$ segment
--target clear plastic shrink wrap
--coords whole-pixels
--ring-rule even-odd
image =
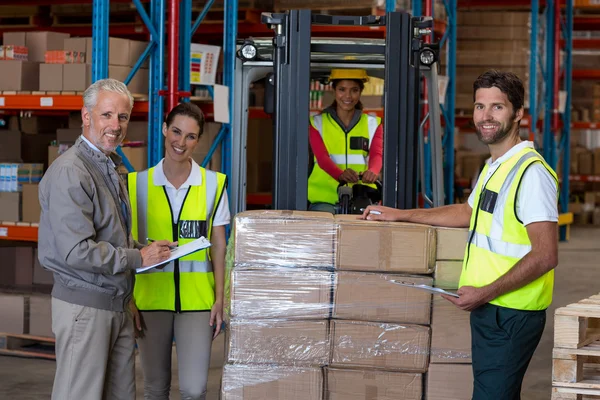
[[[333,268],[335,261],[335,251],[336,229],[332,215],[328,213],[275,210],[266,210],[262,211],[248,211],[237,214],[235,221],[235,266],[248,266],[262,265],[267,266]]]
[[[461,235],[466,238],[464,230],[442,230],[423,225],[382,223],[357,220],[355,216],[334,216],[324,213],[285,211],[250,211],[237,214],[228,250],[227,261],[226,309],[229,325],[227,341],[227,364],[223,372],[223,399],[361,399],[366,398],[415,400],[423,397],[422,389],[430,363],[470,363],[470,345],[467,315],[440,297],[399,283],[425,284],[456,291],[464,250]],[[436,258],[441,245],[444,261]]]

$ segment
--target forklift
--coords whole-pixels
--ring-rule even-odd
[[[385,206],[403,209],[416,208],[419,192],[419,181],[424,196],[424,148],[422,131],[425,121],[420,119],[422,78],[427,82],[430,111],[427,117],[429,121],[432,165],[433,197],[425,200],[432,206],[444,205],[442,153],[442,139],[437,76],[439,48],[437,44],[426,43],[424,37],[431,34],[433,20],[429,17],[413,17],[405,12],[389,12],[382,16],[338,16],[314,14],[309,10],[291,10],[284,13],[262,13],[262,21],[274,30],[275,38],[248,38],[239,43],[236,56],[232,137],[232,174],[230,182],[232,212],[237,213],[246,209],[246,144],[250,87],[253,82],[266,79],[265,100],[265,112],[273,114],[274,125],[273,174],[273,209],[288,210],[306,210],[309,168],[309,98],[310,80],[328,75],[333,68],[364,69],[372,76],[384,79],[384,150],[381,185],[381,203]],[[372,27],[385,27],[386,39],[311,38],[312,25]],[[357,191],[340,188],[340,203],[338,207],[340,213],[357,213],[368,204],[366,197]]]

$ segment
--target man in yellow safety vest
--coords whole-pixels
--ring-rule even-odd
[[[471,311],[472,363],[474,378],[473,400],[507,400],[520,399],[521,384],[529,363],[542,335],[546,319],[546,308],[551,304],[554,279],[554,270],[558,262],[557,220],[558,180],[554,171],[533,148],[533,143],[520,140],[519,123],[523,116],[524,85],[516,75],[492,70],[481,75],[474,83],[474,121],[478,138],[489,147],[491,158],[486,164],[467,203],[451,205],[432,209],[402,210],[376,206],[367,207],[362,218],[373,220],[404,221],[450,227],[470,227],[457,298],[448,296],[443,297],[463,310]],[[380,214],[370,213],[376,209]]]

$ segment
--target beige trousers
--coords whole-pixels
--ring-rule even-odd
[[[115,312],[77,305],[52,298],[52,329],[56,339],[56,372],[52,395],[52,400],[135,400],[135,344],[133,322],[129,312]]]
[[[171,366],[173,339],[175,340],[178,364],[180,393],[182,400],[205,400],[212,342],[213,328],[209,325],[210,319],[210,312],[188,312],[184,313],[164,312],[140,312],[145,325],[144,337],[137,340],[144,377],[144,400],[168,400],[171,386]]]

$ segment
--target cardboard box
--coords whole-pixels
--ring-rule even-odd
[[[82,125],[82,121],[81,112],[73,112],[69,113],[69,118],[67,128],[70,129],[80,129],[81,131]],[[131,125],[131,120],[130,123]]]
[[[7,91],[34,91],[39,90],[39,63],[29,61],[7,60],[0,60],[0,71],[3,71],[0,75],[0,90]]]
[[[329,400],[363,400],[367,399],[380,400],[421,400],[423,390],[422,386],[423,380],[423,374],[393,372],[370,370],[358,370],[326,368],[326,377],[325,398]]]
[[[63,64],[40,64],[39,90],[44,91],[63,91]]]
[[[470,153],[466,154],[460,154],[459,173],[460,177],[465,178],[471,180],[478,177],[484,166],[486,160],[489,156],[489,154],[479,153]],[[471,104],[472,102],[472,96],[471,98]]]
[[[330,358],[329,324],[328,320],[308,321],[268,320],[245,320],[231,319],[230,324],[229,351],[227,361],[233,363],[256,364],[276,364],[284,366],[319,366],[326,365]]]
[[[593,149],[593,158],[594,162],[593,173],[595,175],[600,175],[600,148],[597,148]]]
[[[431,294],[425,291],[399,285],[393,281],[400,281],[421,284],[431,285],[433,280],[429,277],[424,277],[340,271],[337,275],[337,286],[335,291],[334,312],[334,318],[350,320],[373,321],[397,323],[403,323],[430,324]]]
[[[29,53],[29,61],[43,63],[45,60],[45,55],[46,51],[55,50],[64,50],[64,40],[70,37],[69,34],[54,32],[27,32],[26,37],[26,47],[28,47]]]
[[[33,283],[40,285],[51,285],[54,283],[53,274],[51,271],[44,269],[41,265],[39,261],[38,254],[38,250],[37,247],[34,251],[34,257],[33,264],[34,262],[33,279]]]
[[[56,139],[58,143],[65,143],[74,144],[79,137],[82,133],[82,129],[80,126],[79,128],[65,129],[57,129],[56,134]]]
[[[486,10],[485,12],[479,11],[460,11],[457,13],[459,25],[475,26],[479,25],[494,26],[527,26],[530,22],[530,12],[522,12],[490,11]]]
[[[17,192],[0,192],[0,221],[16,222],[20,222],[20,207],[21,193]]]
[[[260,211],[247,211],[237,214],[235,221],[235,261],[237,265],[271,265],[291,267],[320,267],[333,268],[335,260],[336,228],[332,214],[321,212],[310,212],[279,210],[264,210]]]
[[[268,399],[291,400],[323,400],[323,376],[321,368],[301,368],[293,367],[238,365],[226,364],[223,369],[221,400],[264,400]]]
[[[26,32],[3,32],[3,45],[27,46],[26,43]]]
[[[331,320],[332,360],[330,365],[334,367],[351,368],[369,368],[393,371],[416,372],[426,372],[428,364],[430,332],[429,327],[417,325],[402,325],[367,322]]]
[[[91,83],[91,65],[87,64],[64,64],[63,67],[63,91],[77,91],[84,92]]]
[[[144,41],[129,40],[129,62],[128,66],[134,67],[141,56],[143,54],[149,43]],[[149,56],[146,61],[142,64],[142,68],[149,68]]]
[[[142,171],[148,168],[147,155],[147,151],[148,151],[146,146],[138,147],[129,147],[125,146],[121,148],[123,153],[136,171]]]
[[[31,296],[30,299],[29,328],[29,334],[36,336],[47,337],[54,337],[52,330],[51,296]]]
[[[403,223],[393,223],[358,220],[354,215],[337,215],[335,221],[339,225],[337,269],[343,270],[397,272],[423,274],[432,272],[435,259],[435,230],[431,226]]]
[[[255,268],[237,267],[232,270],[230,287],[231,293],[231,318],[250,318],[324,319],[330,317],[331,303],[331,295],[334,288],[334,274],[330,272],[312,269],[295,269],[274,267],[262,268]]]
[[[589,175],[593,174],[594,167],[594,163],[593,154],[591,151],[587,150],[588,151],[582,152],[578,155],[578,173],[582,175]]]
[[[432,337],[430,363],[471,363],[471,344],[470,313],[459,309],[451,303],[437,296],[433,301],[432,314],[431,335]]]
[[[444,289],[453,290],[457,290],[459,286],[459,282],[462,271],[463,261],[437,261],[435,270],[434,275],[434,286]]]
[[[5,60],[15,60],[28,61],[28,49],[22,46],[8,45],[0,46],[0,59]]]
[[[34,252],[32,247],[24,246],[20,247],[0,247],[0,259],[3,263],[0,263],[0,284],[12,286],[31,286],[33,282],[33,258]],[[0,200],[4,193],[0,193]]]
[[[23,161],[28,163],[47,164],[47,148],[56,138],[56,133],[51,134],[22,135],[21,140],[22,151],[21,154]]]
[[[0,332],[15,334],[25,334],[29,333],[29,297],[21,295],[0,294],[0,310],[2,310],[2,318],[0,318]],[[0,247],[0,254],[2,250]]]
[[[82,38],[79,37],[75,38],[68,38],[64,40],[64,50],[68,50],[72,51],[83,52],[87,54],[87,38]],[[91,58],[91,53],[89,53],[89,57]],[[88,62],[89,65],[92,62]]]
[[[149,69],[139,69],[133,77],[128,86],[129,91],[133,94],[148,94],[149,88]]]
[[[149,77],[147,69],[139,69],[136,73],[127,86],[131,93],[140,94],[148,94],[148,89]],[[130,73],[132,68],[127,66],[123,66],[109,65],[108,74],[109,72],[109,77],[117,80],[123,82],[126,80]]]
[[[148,140],[148,121],[129,121],[127,129],[127,133],[125,139],[126,141],[131,142],[142,142],[146,143]],[[81,125],[81,118],[79,115],[79,125]]]
[[[110,37],[109,40],[109,61],[108,59],[109,66],[129,66],[130,56],[130,49],[129,45],[130,41],[126,39]],[[86,64],[92,64],[93,50],[91,36],[86,38]]]
[[[473,391],[473,374],[471,365],[441,364],[430,364],[426,378],[427,384],[426,395],[428,400],[468,400],[472,399]]]
[[[529,27],[525,26],[504,26],[500,27],[494,26],[459,26],[457,28],[457,33],[458,37],[468,37],[491,40],[502,40],[506,39],[511,40],[522,40],[529,37]]]
[[[436,256],[436,260],[462,260],[464,257],[466,246],[468,239],[468,228],[454,228],[436,227],[436,243],[437,247]]]
[[[57,64],[80,63],[85,63],[85,59],[86,55],[85,52],[82,52],[70,50],[53,50],[45,52],[45,63],[52,64]]]
[[[519,52],[509,51],[489,50],[489,48],[483,51],[475,50],[463,50],[457,51],[456,64],[462,66],[481,66],[485,67],[493,65],[499,68],[502,67],[527,67],[529,64],[529,56],[528,52],[524,51]]]
[[[0,162],[21,162],[21,132],[14,130],[9,130],[7,131],[0,131]]]
[[[221,128],[221,123],[206,122],[204,126],[203,133],[198,144],[195,148],[192,157],[200,166],[202,164],[218,134]],[[219,144],[213,154],[206,168],[215,171],[221,171],[221,145]]]
[[[9,120],[9,129],[28,134],[55,133],[57,129],[64,128],[65,124],[63,119],[49,116],[43,116],[33,115],[28,117],[22,116],[12,116]]]
[[[49,146],[48,149],[48,167],[58,158],[59,154],[59,146]]]
[[[22,222],[39,223],[41,211],[38,194],[39,183],[27,183],[22,185],[22,215],[21,220]]]

